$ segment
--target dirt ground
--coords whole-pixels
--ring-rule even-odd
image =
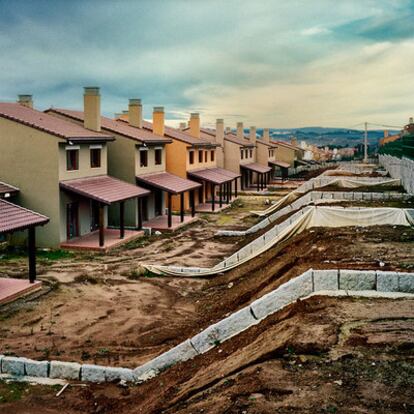
[[[103,257],[96,263],[75,263],[69,260],[67,264],[53,264],[50,271],[54,276],[62,268],[62,276],[57,283],[55,277],[43,277],[52,289],[38,298],[22,301],[3,309],[0,318],[0,349],[5,353],[16,353],[37,359],[48,358],[131,367],[139,365],[259,297],[309,268],[335,268],[340,267],[380,269],[412,269],[414,264],[414,228],[384,226],[367,228],[311,229],[297,236],[292,240],[272,249],[241,267],[209,279],[195,279],[140,276],[133,274],[134,256],[116,257]],[[95,266],[95,270],[85,274],[84,266]],[[227,242],[231,251],[232,239]]]
[[[211,351],[192,360],[178,364],[147,383],[138,386],[124,387],[114,384],[96,385],[90,384],[85,387],[70,387],[58,398],[55,394],[60,387],[30,386],[26,384],[0,384],[0,414],[29,414],[41,412],[48,414],[110,413],[181,414],[207,413],[211,414],[330,413],[414,413],[412,391],[414,387],[414,300],[359,299],[315,297],[304,302],[299,301]]]

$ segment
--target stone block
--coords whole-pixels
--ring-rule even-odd
[[[122,380],[128,382],[133,382],[135,381],[135,377],[133,369],[121,368],[109,367],[105,367],[105,377],[107,382],[119,381]]]
[[[339,289],[360,291],[365,290],[372,290],[376,288],[376,271],[354,270],[344,270],[340,269],[340,280]]]
[[[81,380],[90,382],[99,383],[105,382],[106,378],[106,367],[97,365],[89,364],[83,364],[81,367]]]
[[[409,293],[414,293],[414,273],[410,273],[400,272],[398,273],[399,285],[399,290],[400,292]]]
[[[47,361],[38,361],[27,359],[25,362],[25,369],[26,375],[34,377],[48,377],[49,371],[49,362]]]
[[[1,367],[1,372],[18,376],[24,376],[25,374],[25,363],[26,359],[25,358],[13,357],[5,356],[7,357],[3,357]]]
[[[339,271],[335,269],[331,270],[313,270],[314,287],[314,291],[320,291],[327,290],[325,291],[335,290],[339,289],[338,283],[338,279]]]
[[[168,351],[162,354],[141,366],[137,367],[134,371],[134,375],[138,380],[149,372],[159,372],[164,370],[176,364],[176,363],[188,360],[194,357],[198,354],[191,344],[190,340],[187,340]]]
[[[398,273],[396,272],[376,271],[377,277],[377,285],[376,287],[377,291],[386,292],[397,292],[399,289],[399,282]]]
[[[59,361],[50,361],[50,369],[49,378],[56,378],[74,380],[79,380],[80,378],[81,365],[79,363]]]
[[[250,310],[250,307],[246,307],[234,313],[230,316],[213,325],[209,326],[208,328],[191,338],[191,342],[194,347],[200,354],[205,352],[235,335],[243,331],[258,322],[253,316]]]
[[[294,302],[299,298],[309,295],[313,292],[312,270],[308,270],[308,271],[284,284],[277,289],[265,295],[251,304],[252,311],[256,318],[262,319],[275,312],[292,302]]]

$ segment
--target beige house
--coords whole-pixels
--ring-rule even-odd
[[[248,139],[244,134],[243,123],[237,123],[237,134],[232,133],[230,129],[224,129],[224,122],[221,118],[216,120],[216,130],[205,128],[201,130],[206,134],[208,134],[215,139],[222,149],[217,158],[220,167],[241,175],[241,189],[246,189],[255,184],[258,190],[265,187],[269,179],[269,174],[271,170],[266,161],[264,164],[257,162],[258,146],[255,127],[250,127],[250,133]],[[262,142],[258,145],[262,146]]]
[[[133,228],[150,227],[158,230],[173,227],[172,216],[170,225],[168,225],[168,207],[167,196],[188,192],[200,186],[196,183],[170,174],[166,170],[166,145],[172,144],[172,139],[165,136],[158,135],[147,129],[143,129],[142,105],[140,99],[130,99],[127,113],[120,119],[116,120],[101,116],[101,127],[103,131],[113,134],[116,140],[108,144],[108,170],[111,175],[150,190],[147,196],[128,201],[126,205],[125,218],[126,225]],[[84,112],[64,109],[51,108],[45,112],[53,115],[70,120],[79,124],[84,123]],[[116,222],[118,221],[117,210],[110,212],[110,217]]]
[[[102,132],[100,126],[99,92],[94,88],[85,88],[84,100],[86,112],[84,126],[33,109],[32,97],[28,95],[19,96],[19,103],[0,103],[0,180],[12,183],[20,189],[16,202],[24,207],[34,210],[50,218],[50,222],[37,232],[38,245],[44,247],[107,248],[131,237],[137,237],[140,233],[134,232],[126,234],[124,224],[124,204],[126,200],[144,196],[148,194],[147,190],[114,178],[108,175],[107,151],[109,143],[114,141],[113,134]],[[118,205],[120,217],[119,229],[108,229],[108,207]]]

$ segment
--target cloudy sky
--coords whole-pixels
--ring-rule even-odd
[[[204,123],[210,124],[220,116],[230,126],[241,120],[248,125],[276,127],[324,126],[347,127],[365,121],[402,126],[414,112],[414,1],[410,0],[160,0],[89,0],[77,1],[49,0],[0,0],[0,99],[13,101],[18,93],[33,93],[36,107],[42,110],[52,105],[58,107],[82,108],[82,86],[101,86],[102,110],[107,116],[126,108],[128,98],[140,97],[144,104],[145,117],[150,118],[152,106],[164,106],[169,119],[182,120],[191,112],[200,112]]]

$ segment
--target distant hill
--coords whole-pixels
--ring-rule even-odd
[[[289,129],[271,128],[270,131],[271,136],[274,140],[289,141],[291,137],[295,136],[298,141],[304,140],[309,143],[319,146],[325,146],[329,145],[340,146],[354,146],[364,141],[364,131],[351,129],[339,128],[307,127],[302,128],[295,128]],[[378,145],[378,141],[383,137],[383,130],[368,130],[368,142],[371,147],[374,147]],[[394,130],[389,130],[390,136],[397,133],[400,131]],[[258,128],[257,131],[262,136],[262,128]],[[249,130],[244,130],[247,135]]]

